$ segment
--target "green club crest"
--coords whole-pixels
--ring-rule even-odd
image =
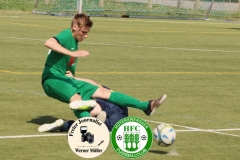
[[[139,118],[135,117],[126,117],[117,122],[114,126],[112,130],[111,137],[112,145],[115,151],[122,156],[126,158],[138,158],[146,154],[151,147],[153,138],[151,129],[147,123],[143,120]]]

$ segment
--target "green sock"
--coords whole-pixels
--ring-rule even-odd
[[[77,118],[90,117],[91,116],[89,112],[90,111],[80,110],[73,110],[74,113]]]
[[[109,100],[110,101],[120,106],[126,106],[142,110],[142,111],[146,110],[149,104],[149,102],[141,101],[139,100],[124,94],[119,92],[111,92],[111,94]]]

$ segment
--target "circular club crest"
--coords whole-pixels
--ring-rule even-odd
[[[119,154],[125,158],[138,158],[146,154],[151,147],[153,139],[153,137],[151,129],[147,123],[143,120],[139,118],[135,117],[127,117],[118,121],[114,126],[111,133],[111,137],[112,145],[115,151]]]
[[[83,158],[94,158],[101,155],[107,148],[109,143],[110,137],[109,131],[107,127],[103,122],[96,118],[92,117],[84,117],[86,118],[81,118],[74,122],[70,128],[68,132],[68,142],[71,149],[74,153]]]

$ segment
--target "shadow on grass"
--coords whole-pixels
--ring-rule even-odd
[[[240,30],[240,28],[227,28],[229,29]]]
[[[168,152],[157,150],[150,150],[147,152],[158,154],[168,154]]]
[[[47,123],[51,123],[57,120],[58,118],[59,120],[59,118],[51,116],[39,116],[35,118],[34,118],[29,121],[27,121],[27,123],[31,123],[41,125]]]

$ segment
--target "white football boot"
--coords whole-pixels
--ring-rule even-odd
[[[54,122],[49,124],[45,124],[41,125],[38,129],[39,132],[53,132],[59,130],[62,126],[63,128],[64,122],[64,120],[60,119],[59,119]]]
[[[94,108],[97,104],[98,103],[94,100],[74,100],[76,101],[72,101],[69,105],[70,108],[74,110],[88,110]]]

